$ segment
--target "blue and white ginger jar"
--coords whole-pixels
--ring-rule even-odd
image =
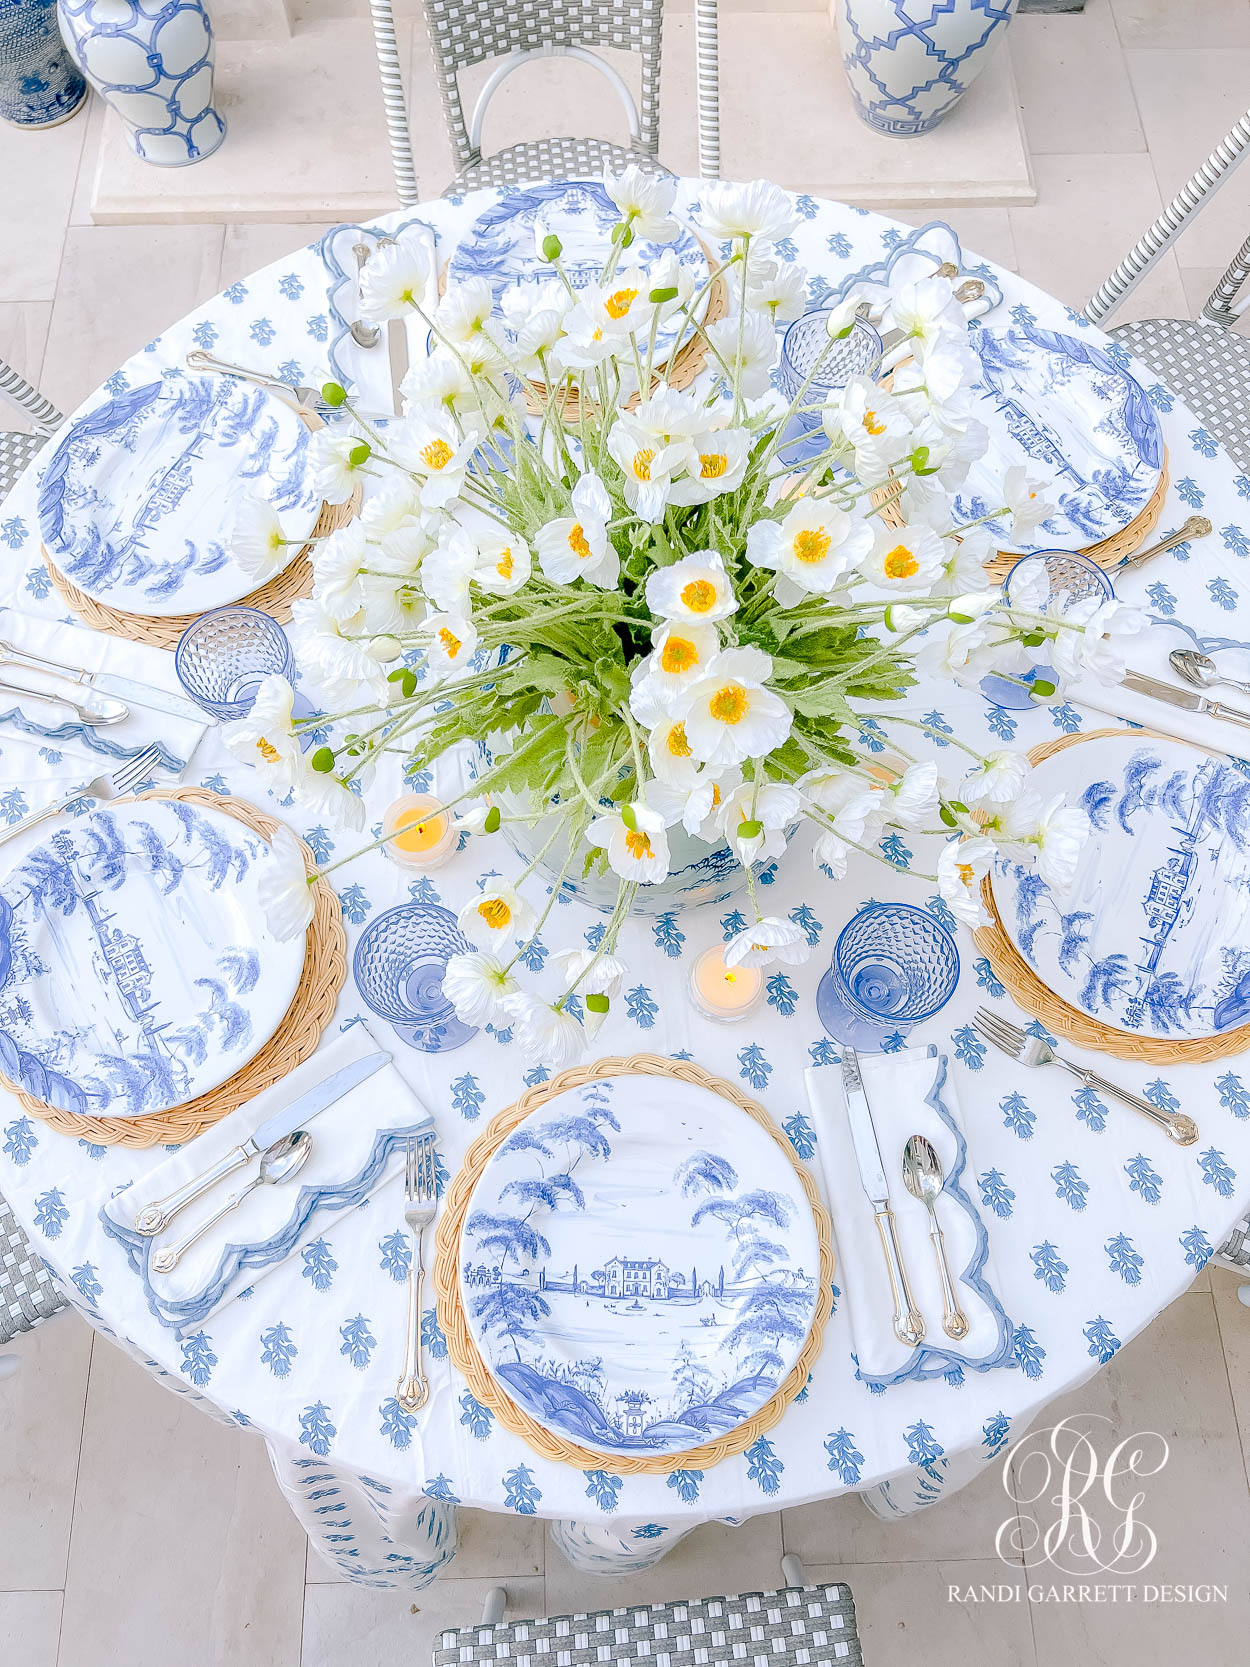
[[[937,126],[987,64],[991,49],[1004,33],[1016,9],[1017,0],[836,0],[835,14],[845,69],[858,113],[868,125],[885,134],[908,136],[923,134]]]

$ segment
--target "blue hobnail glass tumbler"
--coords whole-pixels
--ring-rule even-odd
[[[353,978],[362,1000],[378,1016],[388,1021],[405,1044],[424,1052],[452,1051],[477,1034],[477,1028],[459,1021],[442,985],[449,957],[471,949],[451,911],[439,905],[410,902],[385,911],[368,926],[358,942],[353,961]]]
[[[1040,563],[1044,565],[1049,586],[1048,609],[1058,607],[1064,614],[1077,603],[1093,598],[1103,601],[1114,597],[1113,583],[1103,568],[1085,556],[1062,550],[1035,551],[1020,558],[1008,572],[1003,587],[1006,600],[1011,603],[1013,579],[1017,581]],[[1023,710],[1036,706],[1041,698],[1031,693],[1032,684],[1039,679],[1056,682],[1054,667],[1039,662],[1014,679],[991,673],[981,680],[980,687],[986,698],[999,708]]]
[[[276,674],[291,679],[295,661],[285,632],[275,620],[261,611],[243,606],[226,606],[203,614],[185,630],[175,649],[175,669],[185,691],[202,709],[225,722],[246,716],[254,703],[259,685],[267,675]]]
[[[827,447],[817,406],[823,404],[854,375],[874,371],[880,362],[882,345],[879,333],[861,319],[856,320],[848,337],[831,345],[826,328],[832,309],[824,308],[805,314],[789,326],[784,335],[776,377],[779,390],[786,403],[793,402],[824,350],[829,351],[803,398],[803,408],[787,424],[779,451],[780,460],[787,468],[797,468],[816,459]]]
[[[955,992],[961,963],[954,940],[944,926],[927,910],[908,904],[869,904],[853,917],[836,939],[831,966],[818,987],[816,1005],[821,1022],[836,1040],[865,1052],[880,1052],[897,1043],[911,1026],[936,1014]]]

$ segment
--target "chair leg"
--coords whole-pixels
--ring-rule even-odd
[[[502,1620],[506,1609],[507,1597],[506,1589],[501,1586],[495,1586],[488,1590],[484,1600],[481,1624],[493,1626]]]
[[[796,1588],[806,1587],[809,1583],[806,1571],[800,1557],[793,1553],[788,1553],[781,1559],[781,1567],[783,1578],[787,1587]]]
[[[384,110],[398,197],[401,207],[411,207],[420,201],[412,148],[391,0],[369,0],[381,83]]]
[[[699,174],[703,179],[718,179],[720,174],[720,149],[717,0],[696,0],[695,19]]]
[[[21,1363],[19,1355],[14,1354],[0,1355],[0,1379],[14,1375],[19,1369]]]

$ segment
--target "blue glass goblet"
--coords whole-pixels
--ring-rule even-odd
[[[961,960],[952,936],[928,910],[907,904],[868,904],[843,929],[835,944],[831,966],[817,987],[816,1006],[821,1023],[836,1040],[862,1051],[884,1051],[887,1043],[909,1027],[932,1016],[952,997],[958,981]]]
[[[269,615],[253,608],[233,605],[212,610],[198,617],[182,634],[175,651],[175,670],[186,692],[201,708],[225,722],[245,716],[252,708],[260,684],[267,675],[277,674],[290,679],[295,668],[292,650],[283,628]]]
[[[1004,583],[1004,597],[1011,604],[1013,581],[1034,570],[1038,563],[1043,564],[1050,591],[1045,605],[1053,611],[1057,607],[1065,614],[1073,605],[1091,598],[1108,601],[1115,595],[1112,581],[1104,569],[1088,558],[1072,552],[1054,550],[1033,552],[1020,558],[1011,568]],[[1041,697],[1032,695],[1032,684],[1038,680],[1057,682],[1054,668],[1039,662],[1014,679],[990,673],[980,681],[980,689],[987,699],[1000,708],[1022,710],[1036,706]]]
[[[442,906],[412,902],[388,910],[371,922],[357,943],[352,972],[360,996],[375,1014],[389,1021],[405,1044],[424,1052],[452,1051],[475,1036],[478,1028],[459,1021],[442,987],[448,959],[471,949],[452,912]]]
[[[815,459],[826,447],[818,411],[805,409],[822,405],[855,375],[874,370],[881,358],[882,344],[880,334],[862,319],[856,319],[848,336],[831,344],[827,326],[833,309],[824,308],[808,313],[793,322],[785,332],[777,374],[778,388],[788,403],[795,400],[811,371],[825,357],[802,399],[804,408],[795,414],[787,426],[779,452],[782,463],[792,468]]]

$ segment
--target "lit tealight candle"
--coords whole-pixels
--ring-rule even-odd
[[[390,805],[383,819],[383,834],[389,839],[384,848],[394,861],[406,867],[427,870],[441,866],[454,851],[458,842],[457,831],[451,818],[437,799],[426,794],[405,794]]]
[[[758,967],[726,966],[721,946],[713,946],[700,954],[693,963],[690,980],[690,998],[695,1007],[704,1017],[717,1022],[732,1022],[746,1016],[760,1004],[763,996],[763,974]]]

